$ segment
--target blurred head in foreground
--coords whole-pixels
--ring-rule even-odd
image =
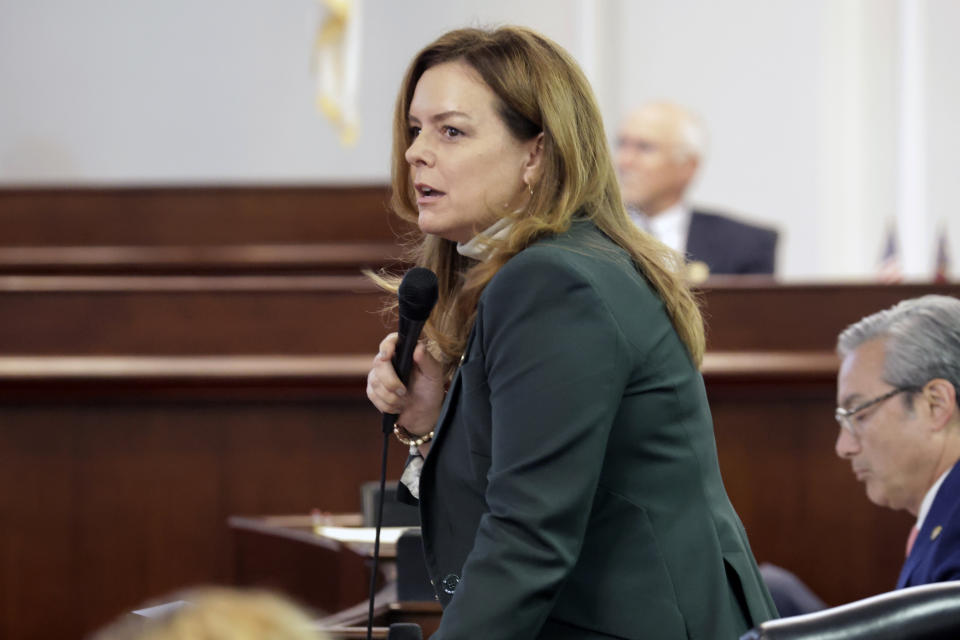
[[[184,605],[153,618],[138,618],[128,615],[93,635],[90,640],[326,640],[327,636],[312,628],[312,622],[306,613],[286,598],[271,592],[233,589],[224,587],[207,587],[176,594],[166,599],[184,601]]]

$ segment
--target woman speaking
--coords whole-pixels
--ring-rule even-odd
[[[466,29],[446,33],[415,56],[401,85],[394,120],[393,207],[398,216],[416,223],[422,233],[413,249],[412,261],[437,273],[440,295],[415,354],[409,385],[400,384],[391,364],[397,337],[391,334],[381,344],[368,378],[367,395],[378,410],[399,415],[395,431],[412,453],[402,481],[419,500],[427,567],[444,611],[436,639],[734,638],[776,613],[760,577],[743,528],[726,495],[719,471],[711,418],[699,368],[704,349],[703,319],[682,274],[680,257],[630,223],[622,204],[599,112],[587,80],[567,53],[545,37],[521,27]]]

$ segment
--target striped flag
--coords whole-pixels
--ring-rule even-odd
[[[887,235],[880,263],[878,274],[878,279],[882,282],[888,284],[895,284],[903,281],[903,275],[899,259],[898,245],[896,235],[895,224],[891,222],[888,226]]]
[[[934,282],[939,283],[945,283],[949,281],[949,268],[950,266],[947,245],[946,229],[945,225],[941,225],[937,241],[937,250],[934,277]]]
[[[341,144],[346,147],[355,146],[359,132],[358,89],[360,73],[361,31],[361,10],[362,0],[318,0],[322,10],[316,38],[314,56],[316,75],[316,105],[319,111],[328,118],[339,132]]]

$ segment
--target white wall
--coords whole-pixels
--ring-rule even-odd
[[[406,65],[417,50],[439,34],[458,25],[504,22],[531,23],[569,48],[576,47],[576,23],[568,19],[573,1],[530,4],[503,0],[428,2],[367,0],[364,7],[361,100],[361,135],[356,148],[343,149],[328,122],[315,110],[311,56],[321,7],[309,0],[0,0],[0,184],[36,183],[349,182],[385,182],[389,173],[390,119],[395,93]]]
[[[699,110],[711,132],[711,151],[693,194],[694,199],[781,228],[780,273],[787,279],[873,277],[887,222],[898,217],[912,276],[926,276],[932,263],[934,225],[947,224],[953,257],[960,262],[960,185],[954,177],[952,151],[960,146],[960,75],[955,71],[960,4],[954,0],[501,0],[364,0],[360,139],[356,148],[341,148],[335,130],[315,111],[310,59],[320,8],[315,0],[0,0],[0,184],[375,183],[387,182],[391,109],[402,71],[414,52],[441,32],[455,26],[518,23],[543,31],[578,56],[594,83],[612,138],[621,115],[647,98],[672,98]],[[904,39],[916,35],[921,53],[905,68]],[[922,207],[909,205],[910,184],[923,189]],[[917,15],[919,28],[904,31],[904,15]],[[921,154],[923,162],[899,163],[910,151]]]
[[[725,209],[780,227],[783,233],[779,269],[784,273],[802,273],[805,266],[820,263],[816,240],[818,136],[819,59],[810,53],[819,50],[821,2],[790,2],[791,11],[784,11],[784,3],[755,0],[729,0],[713,3],[696,0],[672,0],[668,2],[625,2],[622,28],[624,87],[619,105],[622,111],[647,100],[670,99],[686,104],[701,115],[709,132],[709,153],[691,198],[696,202]]]
[[[929,216],[934,225],[947,227],[947,235],[951,242],[952,272],[954,278],[960,277],[960,170],[957,165],[960,152],[960,58],[957,34],[960,29],[960,3],[955,0],[930,0],[926,8],[929,17],[926,22],[925,47],[927,65],[925,71],[924,83],[928,88],[926,106],[928,163],[927,188],[928,192]]]
[[[816,226],[815,244],[820,273],[867,277],[876,271],[890,225],[895,223],[898,206],[898,150],[900,56],[897,0],[848,0],[833,3],[828,0],[821,5],[817,93],[817,126],[808,133],[816,138],[817,206],[811,220]],[[802,256],[806,248],[803,244],[791,247]]]

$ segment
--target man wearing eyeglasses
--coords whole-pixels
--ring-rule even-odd
[[[907,557],[896,588],[960,579],[960,464],[960,409],[957,402],[960,389],[960,299],[931,295],[903,301],[891,308],[866,317],[844,330],[838,338],[838,352],[842,359],[838,380],[836,419],[841,427],[835,446],[837,455],[850,461],[854,475],[865,484],[867,496],[874,504],[908,511],[918,518],[907,545]]]
[[[692,208],[687,199],[687,194],[702,162],[706,145],[706,135],[700,119],[686,108],[672,103],[658,102],[644,105],[628,114],[621,126],[616,143],[616,161],[623,199],[634,223],[686,257],[688,261],[688,276],[698,283],[711,274],[774,274],[778,234],[776,230],[752,224],[724,215]]]

